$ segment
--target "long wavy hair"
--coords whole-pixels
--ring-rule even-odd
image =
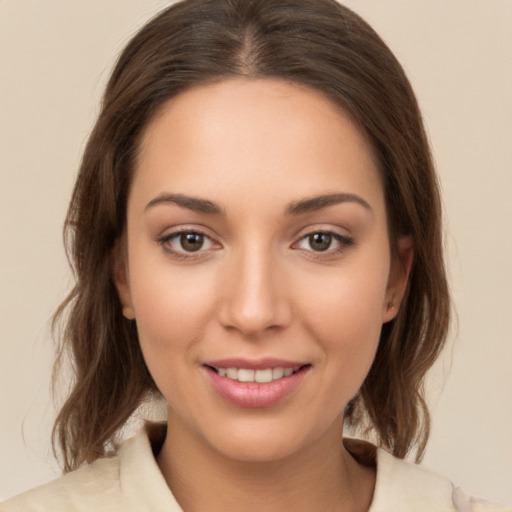
[[[363,130],[373,149],[384,184],[392,242],[404,234],[413,237],[414,260],[406,296],[395,319],[384,325],[374,363],[357,396],[349,404],[345,413],[348,421],[377,440],[378,444],[401,458],[414,448],[419,461],[428,439],[430,419],[423,392],[424,377],[443,347],[448,329],[450,305],[443,257],[440,196],[428,143],[415,96],[400,64],[374,30],[355,13],[333,0],[186,0],[175,3],[152,19],[131,39],[117,61],[105,91],[99,116],[86,146],[65,223],[64,232],[66,248],[75,278],[75,285],[53,318],[60,337],[54,377],[69,357],[73,375],[69,395],[56,419],[53,432],[54,451],[62,455],[65,472],[109,453],[121,428],[144,401],[159,394],[139,348],[136,323],[125,320],[113,280],[112,249],[125,230],[127,198],[142,134],[164,103],[191,86],[240,77],[250,79],[277,78],[303,84],[319,91],[341,106]]]

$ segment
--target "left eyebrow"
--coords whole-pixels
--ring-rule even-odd
[[[286,213],[289,215],[298,215],[309,212],[316,211],[326,208],[333,205],[348,202],[353,202],[360,205],[370,212],[374,212],[368,202],[356,194],[346,193],[335,193],[306,198],[289,204],[286,208]]]

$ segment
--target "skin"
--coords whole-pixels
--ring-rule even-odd
[[[382,324],[394,318],[405,290],[412,259],[411,241],[405,237],[396,241],[397,256],[392,257],[382,183],[368,142],[350,118],[322,94],[295,84],[270,79],[252,80],[238,79],[192,88],[167,103],[145,132],[128,202],[125,248],[117,257],[115,279],[126,317],[136,319],[142,350],[151,374],[168,403],[168,435],[157,459],[163,474],[184,511],[216,510],[334,510],[361,511],[369,509],[375,481],[374,469],[360,466],[341,444],[344,408],[364,381],[376,353]],[[271,357],[304,362],[311,365],[296,390],[275,405],[253,409],[231,405],[212,388],[203,363],[229,357],[253,359]],[[348,193],[353,198],[311,211],[289,214],[290,206],[309,197]],[[164,194],[178,194],[210,201],[222,209],[222,214],[201,212],[161,199]],[[200,250],[187,251],[177,231],[204,233]],[[341,236],[340,241],[333,237],[327,249],[321,252],[308,235],[328,232]]]

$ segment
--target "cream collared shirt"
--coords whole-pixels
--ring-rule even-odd
[[[98,460],[58,479],[14,497],[0,505],[1,512],[183,512],[166,483],[155,461],[152,445],[160,443],[165,433],[165,425],[150,424],[137,435],[124,443],[115,456]],[[512,512],[512,508],[507,508],[467,496],[448,480],[417,465],[396,458],[385,451],[362,441],[349,439],[344,441],[346,446],[356,458],[361,457],[376,463],[377,473],[375,492],[369,512]]]

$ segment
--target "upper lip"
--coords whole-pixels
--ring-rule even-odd
[[[240,358],[227,358],[225,359],[208,361],[204,363],[204,365],[217,368],[234,368],[241,369],[239,368],[257,370],[261,369],[286,368],[298,368],[309,364],[302,361],[296,361],[273,358],[250,359]]]

